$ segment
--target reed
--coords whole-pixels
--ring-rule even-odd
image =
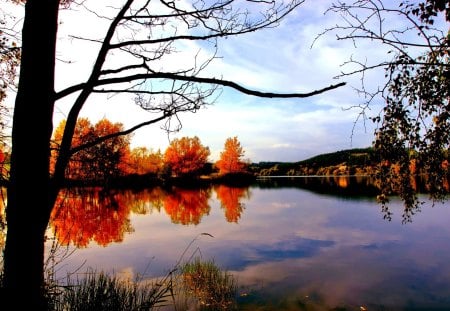
[[[77,277],[75,280],[68,278],[59,295],[54,295],[52,300],[53,310],[60,311],[83,311],[94,310],[98,311],[149,310],[155,310],[159,308],[173,304],[173,283],[170,275],[156,281],[130,280],[126,280],[116,276],[102,272],[98,273],[94,271],[89,271],[83,278]]]
[[[201,260],[201,258],[196,258],[189,262],[185,263],[180,269],[182,284],[184,290],[188,296],[197,298],[197,310],[237,310],[237,285],[234,277],[226,271],[223,270],[218,267],[213,260],[205,261]]]

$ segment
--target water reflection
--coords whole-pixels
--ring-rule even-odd
[[[211,195],[211,189],[192,189],[172,188],[170,192],[166,194],[163,200],[164,209],[170,217],[172,222],[176,224],[189,225],[191,224],[198,225],[204,215],[208,215],[210,210],[209,202],[208,201]]]
[[[133,230],[129,218],[130,210],[132,205],[128,203],[129,197],[120,193],[111,191],[105,192],[100,188],[91,188],[87,189],[67,189],[61,192],[58,198],[56,206],[51,216],[51,225],[55,236],[61,245],[74,245],[79,248],[86,247],[91,241],[95,241],[98,245],[105,246],[113,242],[121,242],[125,233],[131,233]]]
[[[104,191],[100,189],[86,189],[88,193],[75,189],[61,193],[60,206],[53,215],[52,228],[61,243],[75,245],[79,250],[63,262],[65,268],[58,270],[61,278],[83,265],[99,270],[119,272],[132,277],[144,273],[149,277],[163,276],[177,262],[187,245],[203,231],[215,237],[202,236],[193,247],[200,250],[203,257],[214,259],[217,264],[235,275],[242,294],[239,302],[243,310],[266,309],[271,305],[272,310],[360,310],[361,306],[369,310],[446,310],[450,304],[450,251],[448,244],[450,237],[450,207],[449,203],[433,205],[427,201],[412,223],[402,224],[403,203],[397,199],[392,200],[393,221],[386,221],[372,191],[373,187],[367,179],[359,178],[272,178],[247,187],[238,188],[219,185],[209,188],[151,188],[140,191]]]
[[[71,244],[78,247],[86,247],[91,241],[103,246],[116,242],[121,242],[126,234],[134,231],[129,219],[131,213],[141,215],[165,212],[173,224],[198,226],[204,217],[209,215],[211,210],[210,202],[214,191],[227,223],[238,223],[245,209],[245,202],[251,200],[251,194],[250,187],[233,187],[225,185],[215,185],[210,187],[186,188],[173,186],[168,188],[154,187],[137,191],[127,190],[107,190],[100,188],[72,188],[62,190],[58,198],[57,207],[53,212],[51,224],[54,234],[62,246]],[[299,189],[306,190],[323,195],[338,197],[348,200],[374,199],[379,192],[372,178],[360,176],[340,176],[318,177],[311,176],[307,177],[296,177],[262,178],[252,185],[252,189]]]
[[[237,223],[244,209],[243,199],[249,199],[249,191],[248,187],[235,188],[222,185],[218,185],[213,188],[206,188],[186,189],[179,187],[174,187],[167,189],[156,187],[136,192],[129,190],[107,190],[100,188],[75,188],[65,189],[60,192],[56,206],[51,219],[51,227],[55,236],[61,245],[73,245],[79,248],[87,247],[90,242],[94,242],[99,245],[106,246],[111,243],[121,242],[126,234],[134,231],[129,219],[131,213],[142,215],[165,212],[173,224],[190,225],[198,225],[204,216],[209,215],[211,209],[209,201],[214,190],[224,212],[225,220]]]
[[[216,193],[217,197],[221,204],[221,208],[225,210],[225,217],[228,222],[232,222],[237,223],[240,218],[245,206],[241,199],[250,199],[250,192],[248,187],[231,187],[223,185],[219,185],[214,188]]]
[[[379,192],[375,179],[367,176],[302,176],[298,177],[294,176],[282,176],[278,177],[262,177],[258,179],[258,182],[255,186],[262,188],[292,188],[305,189],[316,193],[337,196],[345,196],[349,198],[372,197],[376,196]]]

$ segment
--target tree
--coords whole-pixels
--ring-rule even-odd
[[[242,159],[245,153],[236,135],[235,137],[231,138],[227,138],[224,145],[224,150],[220,154],[220,159],[216,163],[216,165],[219,169],[219,174],[223,174],[243,172],[246,166],[246,164]]]
[[[18,1],[24,10],[20,38],[21,46],[19,79],[13,114],[11,164],[7,195],[6,219],[8,228],[4,253],[2,301],[6,307],[12,297],[26,297],[23,308],[37,310],[46,308],[43,262],[45,253],[44,238],[57,197],[66,177],[66,169],[72,156],[78,152],[114,137],[126,135],[144,126],[165,120],[166,130],[174,130],[171,126],[181,112],[195,112],[203,106],[214,102],[219,87],[226,87],[248,95],[270,98],[303,98],[316,95],[345,85],[341,83],[306,93],[275,93],[252,90],[233,82],[207,75],[205,69],[215,58],[219,39],[241,35],[262,29],[276,26],[285,17],[302,4],[303,0],[281,1],[259,1],[251,0],[240,2],[220,0],[204,2],[123,0],[112,4],[107,1],[89,0],[78,3],[67,0],[28,0]],[[91,68],[84,81],[59,90],[55,89],[56,62],[61,59],[61,55],[57,55],[59,19],[59,13],[62,8],[73,8],[96,17],[98,23],[105,22],[109,24],[101,39],[72,36],[71,39],[97,44]],[[149,113],[147,120],[125,130],[103,136],[75,147],[72,143],[78,118],[82,109],[93,94],[135,94],[135,103]],[[63,100],[69,109],[53,174],[50,174],[50,143],[52,135],[55,105]],[[191,62],[172,62],[182,42],[199,42],[211,52],[206,59],[193,56]],[[30,161],[31,146],[29,141],[33,142],[33,161]],[[102,6],[97,12],[90,5]],[[81,14],[76,24],[83,22]],[[70,76],[71,72],[66,71],[63,75]]]
[[[122,171],[126,174],[140,174],[138,175],[153,173],[151,174],[156,174],[161,170],[163,163],[163,156],[159,149],[156,153],[155,151],[149,150],[145,147],[137,147],[133,148],[125,158],[124,163],[120,166],[122,166]]]
[[[15,30],[6,25],[16,22],[15,17],[2,13],[0,9],[0,142],[5,143],[7,139],[6,135],[7,125],[10,118],[10,112],[8,108],[5,104],[5,100],[9,89],[15,89],[17,68],[20,62],[20,49]]]
[[[352,66],[350,70],[342,73],[341,77],[352,75],[361,74],[362,87],[357,90],[367,99],[362,106],[361,115],[365,116],[370,105],[380,99],[385,105],[380,114],[371,118],[377,125],[375,132],[374,147],[381,160],[378,177],[381,191],[379,197],[386,219],[392,219],[388,206],[388,196],[394,193],[399,194],[404,203],[403,221],[410,221],[413,214],[420,210],[421,203],[414,185],[414,180],[419,172],[425,179],[432,200],[445,200],[447,193],[444,186],[449,177],[448,156],[450,141],[450,75],[449,50],[450,34],[448,26],[450,19],[450,1],[428,0],[411,3],[407,1],[395,2],[376,0],[365,0],[348,3],[336,2],[328,11],[340,14],[344,21],[323,33],[336,32],[338,40],[351,40],[355,45],[366,39],[387,48],[387,58],[379,62],[362,61],[352,56],[347,64]],[[377,69],[384,70],[385,81],[374,90],[370,89],[365,78],[368,74]]]
[[[164,164],[168,166],[172,174],[176,176],[189,175],[195,174],[203,168],[207,162],[210,152],[209,148],[202,145],[199,138],[196,136],[192,138],[186,137],[172,140],[164,154]]]
[[[129,153],[129,142],[130,138],[127,134],[126,136],[114,136],[102,142],[80,150],[72,155],[66,169],[66,178],[81,180],[92,180],[105,182],[122,174],[122,165]],[[100,120],[93,126],[87,118],[79,118],[77,122],[72,142],[72,149],[77,148],[81,145],[94,141],[101,137],[119,132],[123,130],[123,125],[120,123],[114,123],[104,118]],[[51,172],[54,172],[54,168],[59,154],[59,149],[66,124],[66,120],[62,120],[56,129],[53,138],[52,145]]]

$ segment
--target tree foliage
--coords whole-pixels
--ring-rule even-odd
[[[443,200],[447,194],[443,185],[449,176],[448,161],[448,152],[450,141],[450,84],[449,43],[450,1],[430,0],[416,2],[404,1],[359,0],[348,3],[337,2],[329,10],[341,15],[344,22],[326,31],[336,32],[338,40],[351,40],[356,45],[366,39],[388,49],[385,60],[378,62],[372,60],[362,61],[353,56],[347,64],[352,66],[350,70],[342,73],[341,77],[352,75],[361,74],[362,86],[358,91],[368,99],[362,107],[363,116],[371,104],[380,100],[385,104],[380,114],[371,118],[377,125],[375,132],[374,147],[381,160],[378,177],[381,191],[379,198],[388,219],[392,217],[388,207],[390,194],[399,194],[405,203],[404,221],[410,221],[411,215],[420,210],[421,203],[411,181],[415,178],[418,173],[425,175],[432,200]],[[368,73],[379,68],[384,70],[385,81],[374,90],[370,88],[365,78]]]
[[[122,170],[125,174],[136,174],[141,175],[150,173],[155,174],[159,173],[163,166],[163,154],[159,150],[155,152],[144,147],[136,147],[131,150],[127,155],[124,160],[124,162],[121,166]]]
[[[196,136],[194,137],[184,137],[172,140],[164,154],[164,163],[169,167],[172,174],[176,176],[191,174],[195,174],[203,168],[207,162],[210,152],[209,148],[202,145],[200,139]]]
[[[224,150],[220,154],[220,159],[216,163],[216,165],[219,170],[219,174],[223,174],[243,172],[247,164],[242,159],[245,153],[243,148],[238,139],[236,135],[235,137],[231,137],[226,139],[224,146]]]
[[[66,178],[82,180],[88,180],[105,181],[112,177],[116,177],[124,173],[122,168],[129,153],[129,136],[114,136],[97,144],[93,143],[99,139],[123,130],[123,125],[119,123],[114,123],[104,118],[100,120],[93,126],[87,118],[79,118],[77,124],[72,142],[72,150],[76,150],[70,160],[66,170]],[[53,145],[51,163],[53,168],[59,152],[59,147],[66,124],[66,120],[62,120],[55,131],[52,143]],[[82,149],[83,145],[88,147]]]

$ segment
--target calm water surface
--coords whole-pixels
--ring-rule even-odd
[[[385,220],[373,194],[363,195],[357,191],[349,191],[351,184],[348,180],[334,181],[332,191],[325,186],[303,188],[294,184],[274,180],[247,188],[234,188],[219,186],[207,189],[175,189],[171,190],[149,189],[133,192],[114,193],[114,198],[99,198],[89,201],[72,196],[72,201],[55,216],[53,228],[58,227],[58,238],[66,244],[78,246],[76,251],[58,265],[57,275],[64,277],[67,272],[83,271],[90,268],[134,276],[141,273],[149,277],[162,276],[175,265],[187,248],[185,257],[195,254],[214,261],[221,267],[234,274],[240,287],[242,310],[279,310],[352,310],[450,310],[450,203],[432,205],[428,202],[423,205],[421,212],[414,215],[410,223],[402,224],[402,204],[394,198],[390,206],[394,214],[391,221]],[[85,206],[82,213],[69,205]],[[108,202],[111,207],[105,211],[100,202]]]

